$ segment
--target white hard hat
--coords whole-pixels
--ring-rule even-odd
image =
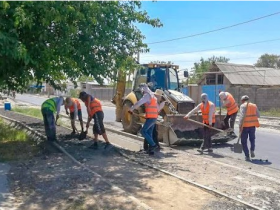
[[[226,93],[222,91],[222,92],[219,93],[219,97],[223,100],[225,100],[227,96],[227,94]]]
[[[208,100],[208,95],[206,93],[202,93],[201,96],[202,103],[203,102],[207,102]]]
[[[249,96],[247,95],[245,95],[241,97],[241,101],[245,101],[249,100]]]

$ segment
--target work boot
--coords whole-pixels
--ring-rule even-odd
[[[71,134],[72,135],[76,134],[76,131],[74,129]]]
[[[155,152],[159,151],[158,148],[158,146],[154,145],[156,146],[153,146],[149,147],[149,155],[154,155]]]
[[[104,148],[104,150],[109,150],[113,147],[111,143],[107,142],[106,141]]]
[[[200,148],[196,150],[198,151],[198,152],[202,154],[203,154],[203,150],[204,149]]]
[[[245,160],[246,161],[250,161],[250,157],[247,157],[246,155]]]
[[[251,158],[254,158],[255,156],[254,150],[253,152],[251,149]]]
[[[99,143],[95,142],[87,148],[91,149],[98,149],[98,144]]]
[[[213,151],[212,147],[211,149],[210,147],[208,150],[209,153],[212,153]]]

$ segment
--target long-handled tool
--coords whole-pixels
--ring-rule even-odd
[[[248,100],[246,107],[245,115],[243,119],[242,118],[241,126],[238,139],[237,141],[238,142],[234,144],[234,153],[242,153],[243,149],[242,144],[240,144],[241,135],[243,130],[244,119],[245,119],[247,112],[247,110],[249,102]]]
[[[220,132],[227,133],[227,131],[216,128],[205,124],[194,120],[188,118],[187,120],[188,120],[195,123],[209,128]]]

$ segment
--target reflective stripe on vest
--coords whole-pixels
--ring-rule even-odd
[[[200,107],[202,114],[203,123],[209,124],[209,116],[210,106],[215,105],[212,102],[208,101],[205,109],[204,110],[204,105],[202,102]],[[212,123],[215,123],[215,110],[212,116]]]
[[[76,105],[78,110],[81,110],[81,106],[79,100],[75,98],[71,98],[72,104],[73,105],[69,107],[70,112],[74,112],[75,110],[75,103]]]
[[[145,104],[146,118],[157,118],[158,116],[157,104],[157,100],[154,96],[153,98],[152,96],[150,104],[146,103]]]
[[[55,112],[56,112],[56,103],[52,97],[51,99],[47,99],[45,102],[44,101],[41,107],[43,110],[43,108],[47,108],[52,111]]]
[[[230,115],[234,114],[234,113],[238,112],[238,106],[236,102],[235,101],[235,100],[231,94],[227,92],[228,96],[227,94],[227,97],[230,102],[230,103],[226,105],[227,109],[227,114]]]
[[[249,103],[247,109],[245,119],[244,117],[243,127],[258,127],[260,126],[257,115],[256,116],[257,112],[257,108],[255,104],[251,103]]]
[[[102,108],[101,103],[98,99],[94,98],[90,103],[89,105],[90,107],[90,111],[91,109],[90,115],[93,116],[96,112],[101,111],[102,111]]]

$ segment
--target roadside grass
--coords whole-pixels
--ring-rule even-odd
[[[25,115],[34,117],[38,118],[43,119],[43,117],[41,113],[41,110],[37,108],[23,107],[15,107],[11,109],[13,110],[12,111],[20,113]]]
[[[38,154],[39,150],[39,149],[36,145],[36,144],[24,131],[12,128],[8,125],[4,123],[2,119],[0,117],[0,161],[2,162],[9,161],[24,160],[29,159],[36,154]]]
[[[265,116],[276,117],[280,117],[280,108],[271,108],[270,110],[264,111],[260,111],[261,116]]]
[[[12,109],[12,111],[28,116],[34,117],[36,118],[43,119],[43,117],[40,109],[39,108],[25,107],[16,107]],[[62,125],[63,124],[60,118],[59,117],[58,122],[57,120],[58,125]]]

